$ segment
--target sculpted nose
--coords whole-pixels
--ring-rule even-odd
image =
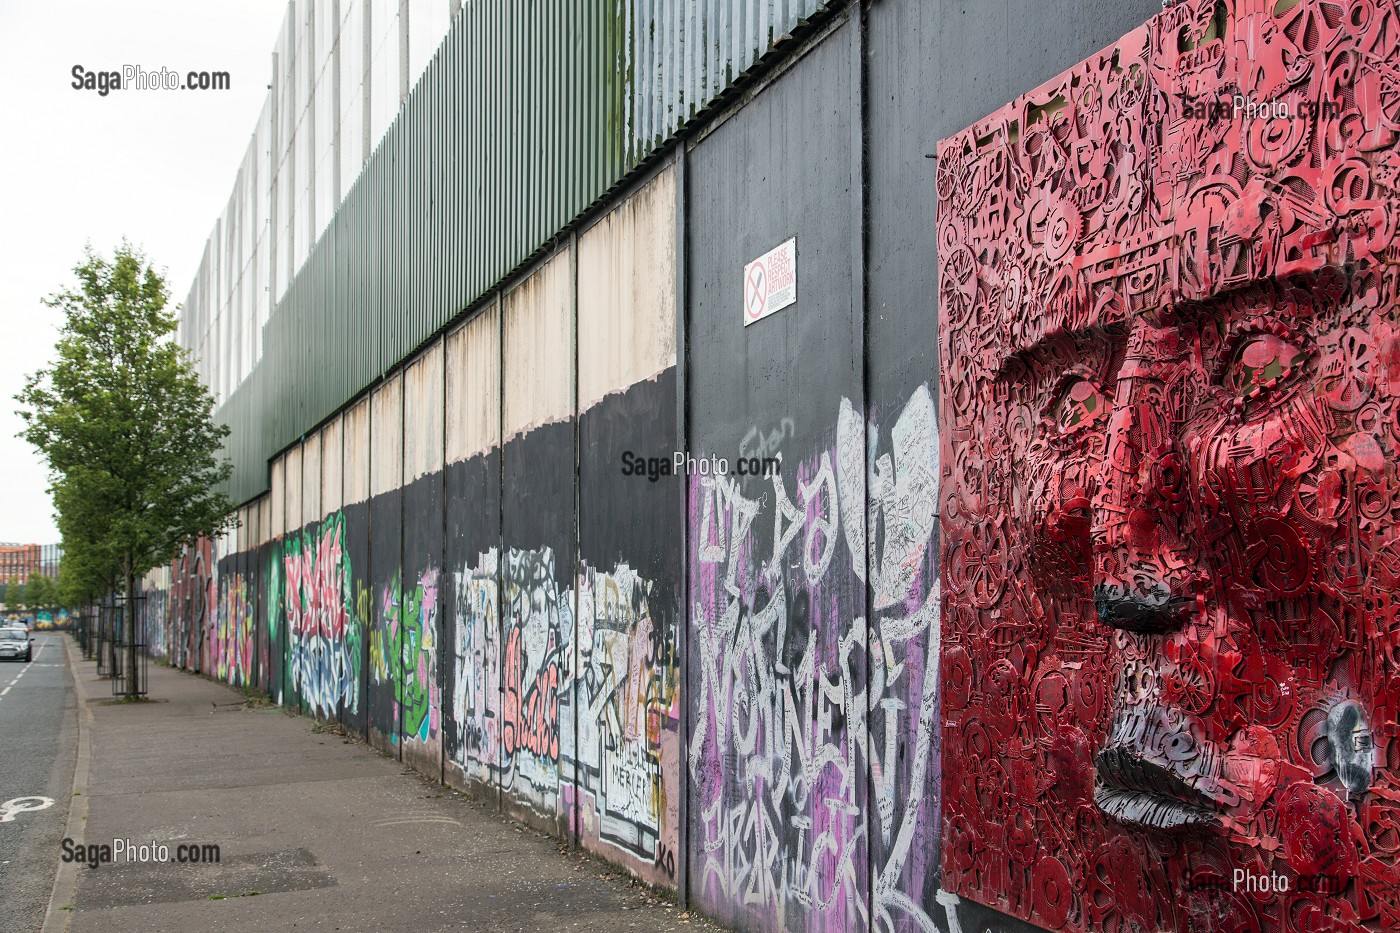
[[[1126,364],[1118,388],[1118,403],[1108,425],[1104,459],[1092,507],[1093,589],[1096,612],[1102,624],[1136,633],[1165,634],[1181,628],[1191,597],[1182,594],[1170,568],[1180,562],[1166,559],[1177,542],[1165,519],[1180,499],[1175,490],[1182,478],[1171,448],[1169,429],[1149,399],[1150,393],[1138,392],[1131,364]]]

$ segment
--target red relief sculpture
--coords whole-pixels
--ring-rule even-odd
[[[1174,5],[1117,43],[938,147],[942,464],[944,887],[1050,929],[1082,931],[1400,931],[1400,403],[1400,12],[1392,0],[1199,0]]]

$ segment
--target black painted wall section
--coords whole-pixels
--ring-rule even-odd
[[[571,820],[562,810],[560,798],[560,750],[573,744],[573,722],[561,687],[572,663],[572,592],[575,555],[575,458],[573,421],[542,425],[507,441],[503,448],[503,551],[500,569],[502,636],[502,800],[508,811],[524,820],[562,836],[572,835]]]
[[[829,470],[843,398],[861,410],[863,356],[856,259],[860,247],[858,117],[851,104],[858,89],[858,23],[848,22],[698,145],[690,153],[686,253],[690,303],[687,335],[690,437],[696,451],[734,459],[760,441],[784,459],[779,481],[794,512],[779,512],[774,479],[734,477],[725,494],[691,480],[691,600],[700,610],[689,618],[692,729],[700,739],[691,758],[689,869],[692,896],[706,912],[743,930],[865,929],[869,923],[861,903],[868,890],[866,795],[860,740],[865,680],[863,591],[837,524],[819,527],[838,515],[835,488],[821,479],[823,462]],[[797,304],[744,328],[740,300],[744,265],[792,236],[797,236]],[[830,754],[834,762],[806,775],[802,762]],[[778,517],[797,534],[784,544],[774,536]],[[819,677],[839,686],[830,697],[815,690]],[[751,524],[734,518],[753,508]],[[738,596],[728,587],[732,567]]]
[[[308,590],[312,583],[304,576],[315,563],[315,552],[319,538],[319,522],[312,522],[291,533],[284,548],[284,570],[287,564],[285,547],[295,548],[295,558],[303,575],[299,589],[288,586],[283,600],[286,606],[288,657],[287,705],[294,705],[304,714],[312,712],[305,681],[306,673],[298,659],[299,644],[308,638],[308,632],[313,632],[316,622],[309,603]]]
[[[444,668],[443,724],[447,781],[455,786],[472,789],[494,800],[499,794],[486,769],[498,759],[500,752],[500,724],[492,712],[499,708],[499,665],[502,656],[495,571],[489,556],[500,548],[500,453],[496,449],[447,465],[445,472],[444,614],[442,663]],[[480,666],[488,682],[476,686],[469,675]],[[488,692],[493,697],[489,710],[485,704]],[[460,691],[462,696],[460,709],[456,699]],[[477,661],[479,654],[491,659]]]
[[[400,725],[393,681],[399,675],[400,653],[398,616],[402,603],[401,545],[403,490],[397,488],[372,497],[369,502],[370,538],[371,623],[368,635],[369,684],[367,693],[369,712],[369,741],[378,748],[398,754]]]
[[[343,507],[344,523],[343,545],[352,574],[351,581],[355,613],[350,624],[359,627],[360,648],[357,669],[353,672],[357,685],[353,703],[348,703],[342,697],[340,719],[348,730],[362,737],[366,735],[368,699],[367,693],[369,626],[373,618],[374,591],[370,585],[369,562],[370,541],[369,502],[362,501]]]
[[[400,704],[400,730],[404,759],[424,774],[441,777],[441,709],[443,696],[440,677],[445,639],[441,607],[443,555],[443,473],[440,469],[414,480],[403,489],[403,574],[401,656],[404,702]]]
[[[649,881],[669,887],[676,885],[681,754],[679,717],[670,714],[680,687],[679,626],[683,604],[680,539],[681,478],[624,474],[623,455],[668,460],[681,445],[677,435],[676,373],[673,366],[655,377],[604,398],[579,416],[579,542],[581,573],[572,703],[578,716],[576,755],[578,830],[582,845],[623,861]],[[633,796],[615,787],[618,773],[642,778],[636,783],[660,789],[650,796],[657,809],[637,819]],[[658,719],[657,733],[634,727],[651,716]]]
[[[210,629],[206,636],[210,661],[208,674],[220,678],[221,670],[231,683],[239,683],[236,677],[237,669],[233,663],[234,659],[224,654],[231,646],[232,639],[227,634],[234,624],[234,620],[226,615],[229,604],[229,591],[241,569],[238,554],[221,554],[216,558],[215,595],[216,602],[215,611],[209,621]]]
[[[676,424],[676,372],[673,366],[656,376],[603,399],[579,417],[580,468],[579,535],[580,559],[594,569],[610,570],[624,561],[650,581],[666,581],[673,588],[680,577],[682,555],[677,545],[680,534],[677,511],[682,479],[664,476],[653,482],[646,476],[623,475],[623,454],[669,461],[680,446]]]
[[[236,571],[243,584],[244,610],[248,615],[248,630],[252,635],[253,643],[256,644],[256,630],[258,621],[257,606],[257,579],[255,558],[246,549],[236,554]],[[257,655],[250,644],[247,659],[247,668],[243,671],[240,685],[251,686],[257,684],[256,675]]]
[[[246,581],[247,589],[248,610],[251,615],[250,629],[252,634],[251,661],[247,684],[251,688],[259,688],[261,683],[260,656],[258,647],[263,618],[261,610],[262,588],[257,549],[250,547],[239,553],[240,567]]]
[[[572,586],[572,562],[574,558],[574,425],[572,421],[560,421],[536,427],[507,441],[503,450],[503,534],[506,548],[528,549],[549,548],[555,555],[555,582],[560,587]]]
[[[266,693],[276,701],[281,702],[283,695],[283,675],[285,668],[286,647],[283,597],[285,582],[282,554],[282,539],[279,535],[262,548],[260,563],[264,569],[268,583],[263,603],[263,623],[259,629],[263,642],[263,657],[262,686]]]

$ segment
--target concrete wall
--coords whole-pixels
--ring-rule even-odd
[[[681,868],[682,730],[680,628],[684,604],[679,541],[683,495],[679,483],[623,473],[624,457],[665,458],[682,447],[677,431],[676,348],[677,172],[668,167],[578,239],[577,328],[578,559],[574,586],[576,618],[568,707],[574,718],[575,736],[561,763],[574,780],[565,787],[580,844],[626,866],[653,884],[676,886]]]
[[[344,624],[335,643],[341,663],[337,687],[337,701],[341,722],[361,736],[367,728],[368,692],[368,625],[372,615],[372,595],[369,582],[370,526],[369,520],[371,443],[369,398],[365,398],[344,412],[342,436],[343,487],[343,510],[327,519],[338,523],[339,551],[334,588],[344,608]]]
[[[439,668],[442,600],[444,408],[445,400],[443,343],[438,340],[404,369],[404,425],[403,578],[399,626],[399,730],[404,761],[429,774],[441,775],[442,680]]]
[[[689,445],[698,454],[736,460],[758,448],[783,460],[778,476],[689,477],[688,529],[691,741],[689,745],[691,892],[704,911],[734,926],[766,931],[862,929],[866,925],[871,821],[866,755],[869,632],[860,575],[864,555],[841,529],[863,519],[863,447],[856,437],[854,482],[838,486],[847,451],[837,446],[837,421],[844,410],[863,411],[861,316],[858,298],[859,200],[858,113],[849,105],[859,83],[858,26],[850,21],[810,52],[804,62],[694,147],[688,167],[692,198],[687,211]],[[743,266],[795,235],[799,278],[796,304],[750,326],[743,326]]]
[[[397,371],[370,394],[370,475],[369,526],[370,538],[369,561],[370,613],[366,621],[368,640],[368,687],[369,739],[375,746],[399,755],[402,658],[401,644],[403,501],[403,373]]]
[[[211,671],[259,683],[277,699],[344,726],[416,768],[595,852],[742,930],[1027,930],[1024,925],[941,891],[936,233],[934,143],[1143,22],[1161,4],[1072,1],[1052,16],[1019,1],[873,2],[795,52],[789,67],[614,201],[593,224],[566,239],[330,422],[271,463],[271,491],[243,516],[254,527],[234,543],[216,577],[242,577],[252,629],[223,626],[238,599],[200,602],[209,585],[197,548],[159,578],[162,643],[172,661],[205,630],[252,643],[251,672]],[[742,325],[744,264],[795,235],[800,279],[796,304],[747,328]],[[698,458],[781,458],[776,476],[646,476],[678,449]],[[314,619],[296,628],[296,593]]]
[[[500,546],[501,353],[500,306],[496,302],[445,337],[446,397],[444,495],[448,506],[444,511],[444,558],[446,598],[440,665],[444,676],[445,713],[444,772],[447,783],[499,800],[501,717],[500,665],[502,653],[498,569]]]

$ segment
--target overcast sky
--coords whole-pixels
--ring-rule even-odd
[[[59,321],[39,300],[72,282],[71,272],[87,242],[106,254],[125,236],[167,270],[174,302],[185,298],[213,223],[224,207],[267,91],[272,48],[287,8],[286,0],[249,0],[220,4],[172,0],[68,0],[34,3],[0,0],[0,106],[4,139],[0,151],[0,375],[0,541],[57,542],[44,464],[16,433],[22,426],[13,401],[26,376],[50,361]],[[231,91],[124,91],[103,96],[71,88],[75,64],[97,72],[135,65],[145,69],[229,71]]]

